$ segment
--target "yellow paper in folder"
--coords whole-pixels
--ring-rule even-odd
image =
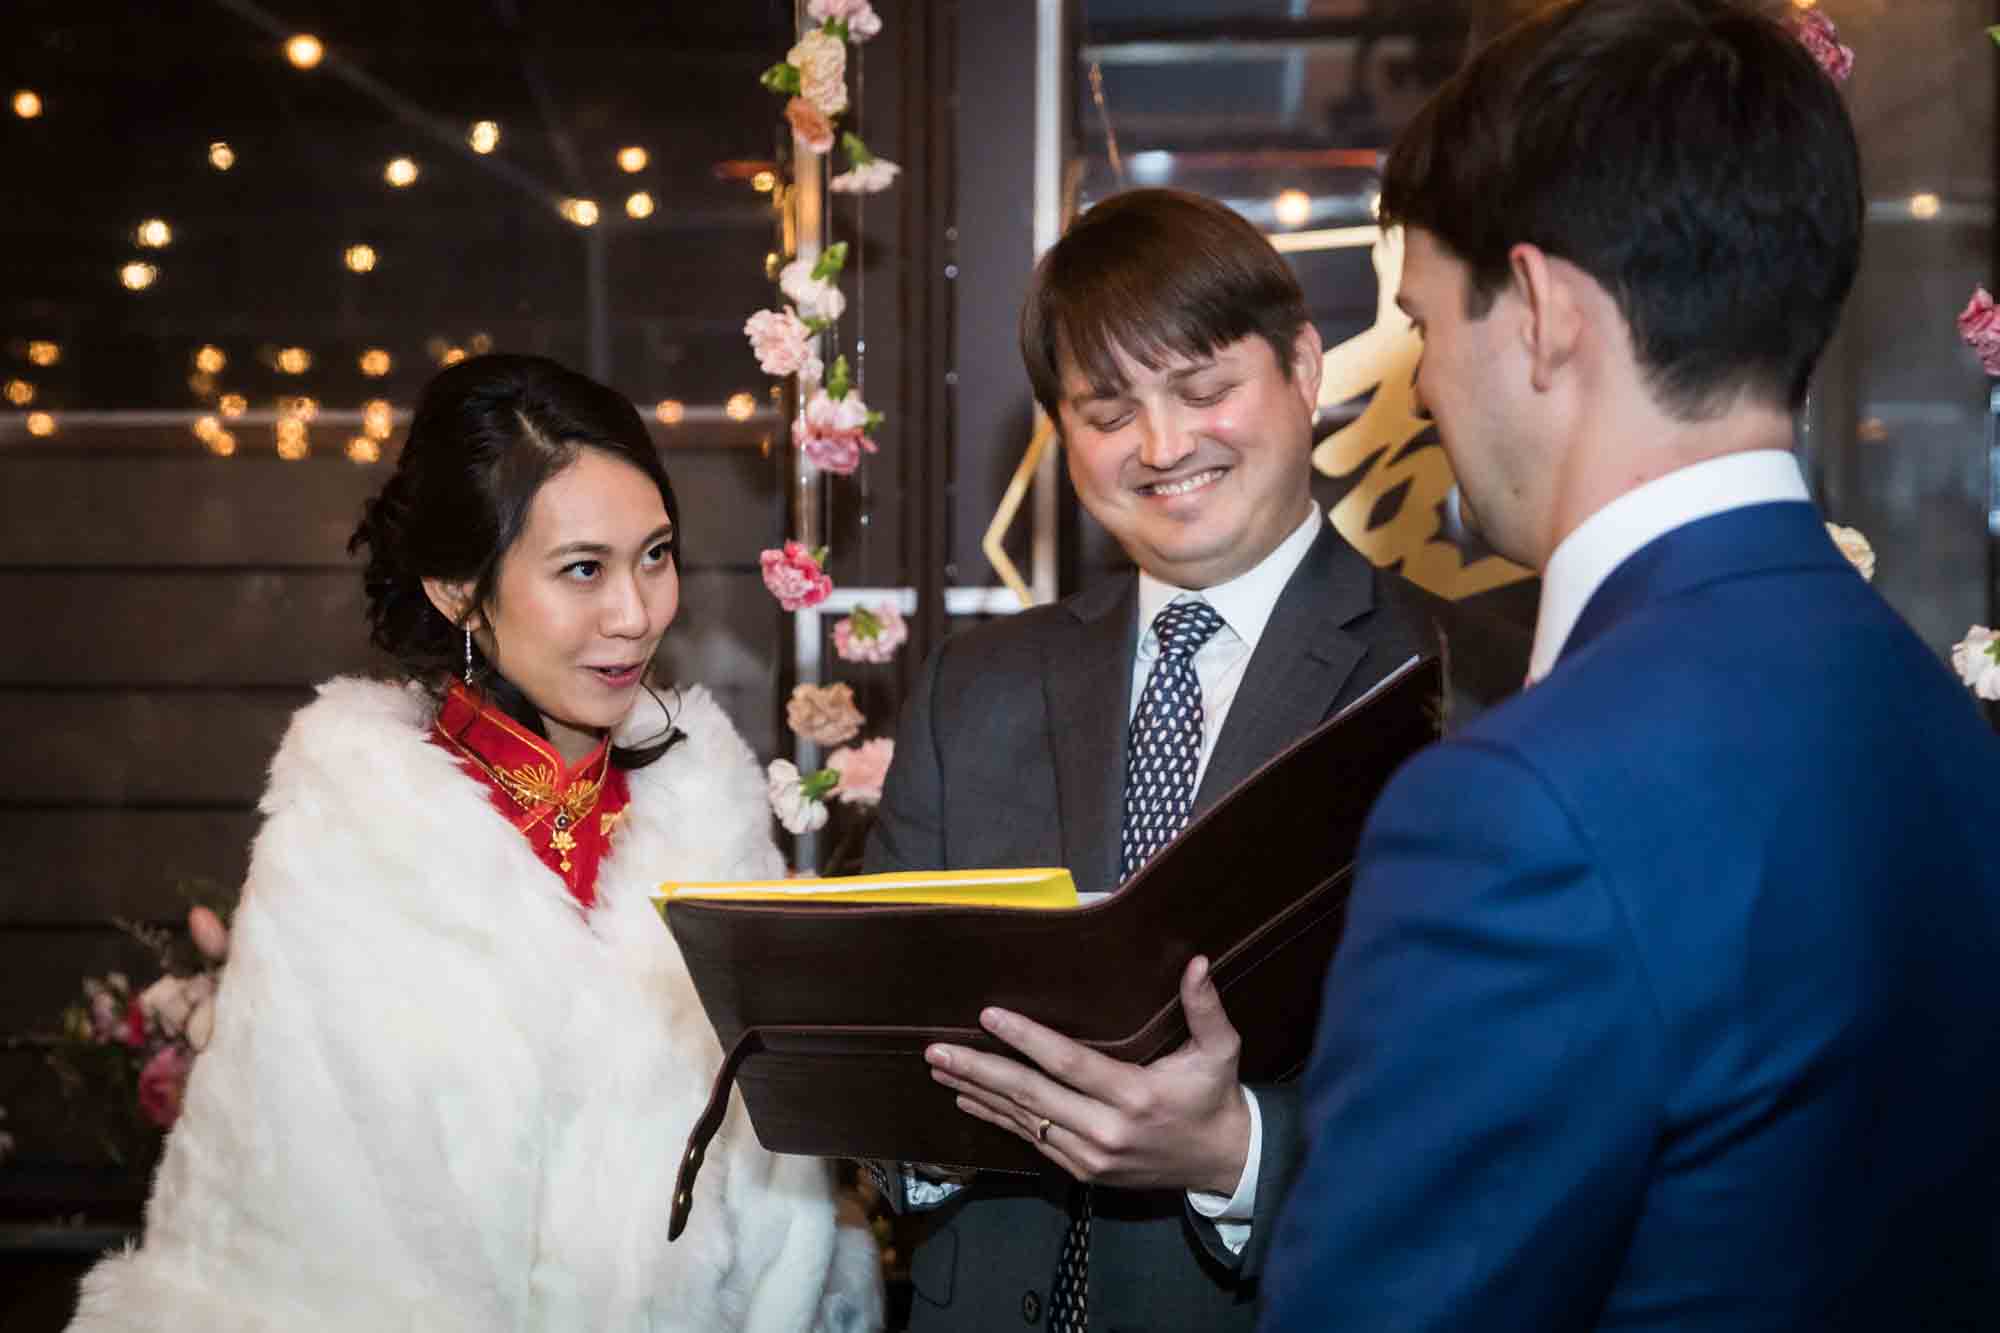
[[[1051,910],[1077,907],[1079,899],[1069,870],[1061,868],[1030,868],[1022,869],[934,871],[756,881],[664,883],[652,894],[657,904],[679,899],[746,901],[850,901],[886,905],[981,906]]]

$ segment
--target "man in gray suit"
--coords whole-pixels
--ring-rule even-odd
[[[868,857],[869,870],[1066,865],[1084,891],[1111,891],[1178,828],[1280,750],[1429,645],[1414,588],[1374,569],[1330,528],[1311,497],[1309,457],[1322,351],[1293,273],[1251,225],[1218,203],[1180,192],[1141,189],[1099,203],[1042,259],[1021,317],[1021,349],[1038,399],[1059,426],[1077,496],[1134,559],[1139,571],[954,637],[934,654],[905,709]],[[899,1207],[931,1210],[912,1259],[913,1329],[1249,1329],[1254,1322],[1255,1280],[1301,1142],[1291,1087],[1242,1088],[1236,1077],[1236,1036],[1202,960],[1191,960],[1181,991],[1193,1036],[1181,1050],[1145,1068],[1115,1063],[1017,1015],[990,1009],[981,1020],[1022,1062],[948,1046],[930,1052],[935,1077],[960,1092],[960,1107],[1036,1143],[1056,1170],[1039,1179],[992,1173],[954,1181],[906,1164],[891,1183]]]

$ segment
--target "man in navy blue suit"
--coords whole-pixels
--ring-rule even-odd
[[[1477,520],[1496,549],[1544,571],[1529,689],[1408,763],[1381,798],[1364,836],[1347,933],[1329,975],[1306,1092],[1310,1147],[1268,1258],[1263,1328],[1344,1330],[1898,1330],[2000,1326],[2000,745],[1965,693],[1829,542],[1790,453],[1791,420],[1856,272],[1862,211],[1855,138],[1837,88],[1783,26],[1724,0],[1572,0],[1496,38],[1419,113],[1387,163],[1381,212],[1408,230],[1401,300],[1426,339],[1417,383]]]

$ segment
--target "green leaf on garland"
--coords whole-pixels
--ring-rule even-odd
[[[802,319],[802,322],[813,335],[821,334],[831,327],[831,321],[823,317],[813,316]]]
[[[1986,34],[1998,45],[2000,45],[2000,25],[1993,25],[1985,29]]]
[[[880,636],[883,627],[881,620],[865,607],[858,606],[849,614],[851,633],[857,638],[863,640],[871,640]]]
[[[823,800],[839,786],[840,775],[838,771],[830,768],[823,768],[801,776],[800,786],[803,795],[812,800]]]
[[[830,555],[830,547],[824,545],[811,549],[808,553],[816,564],[820,566],[823,573],[827,561]]]
[[[886,417],[881,411],[871,411],[866,414],[863,428],[865,432],[872,434],[884,424]]]
[[[848,252],[848,242],[842,241],[829,246],[822,252],[811,271],[811,277],[815,280],[825,280],[837,275],[843,270]]]
[[[837,356],[825,382],[826,391],[830,399],[836,402],[846,398],[850,385],[850,370],[844,354]]]
[[[858,167],[875,161],[875,156],[860,137],[849,130],[841,134],[841,146],[851,166]]]
[[[774,93],[795,96],[802,92],[801,74],[798,68],[786,62],[778,62],[762,73],[759,80],[763,86]]]
[[[822,25],[821,31],[844,41],[849,40],[849,28],[845,18],[828,18]]]

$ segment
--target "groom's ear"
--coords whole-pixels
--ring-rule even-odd
[[[1534,245],[1520,242],[1509,253],[1509,285],[1519,304],[1517,334],[1527,355],[1533,387],[1544,392],[1552,386],[1556,375],[1578,351],[1584,327],[1584,314],[1573,284],[1582,274],[1580,270],[1556,260]]]
[[[433,578],[422,579],[423,590],[431,603],[455,628],[474,630],[483,628],[482,618],[473,603],[471,583],[445,581]]]

